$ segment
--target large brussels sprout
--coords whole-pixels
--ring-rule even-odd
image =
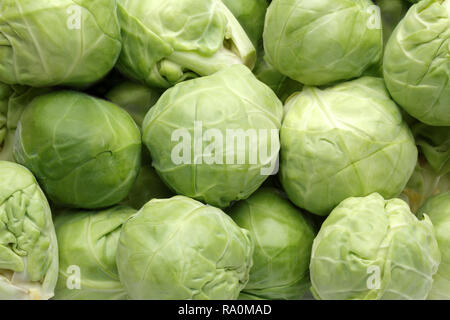
[[[262,37],[266,12],[268,5],[267,0],[222,0],[228,8],[233,14],[237,19],[246,32],[256,49],[259,47],[259,43]]]
[[[441,254],[441,259],[442,259],[437,272],[433,278],[433,285],[430,293],[427,299],[439,300],[437,299],[450,300],[450,191],[435,196],[427,201],[424,206],[420,209],[419,213],[420,215],[427,214],[435,227],[436,237]]]
[[[248,231],[240,228],[221,210],[201,203],[183,196],[177,196],[169,199],[160,200],[156,199],[149,202],[135,215],[130,218],[123,226],[120,237],[117,255],[117,262],[120,278],[129,296],[134,299],[236,299],[248,280],[254,246]]]
[[[256,50],[242,27],[227,7],[219,0],[118,0],[118,10],[123,39],[123,49],[118,62],[118,69],[125,75],[151,86],[169,87],[186,79],[213,74],[224,67],[236,64],[244,64],[253,69],[256,58]]]
[[[399,24],[389,40],[386,47],[384,58],[384,76],[387,87],[394,100],[412,116],[429,125],[436,126],[450,126],[450,64],[448,59],[450,52],[450,0],[423,0],[412,6],[405,17]]]
[[[281,181],[291,201],[315,214],[326,215],[343,200],[352,196],[363,196],[376,192],[387,198],[395,197],[401,193],[413,172],[418,154],[412,134],[403,120],[399,109],[389,96],[382,80],[377,78],[365,77],[344,83],[322,90],[317,88],[309,87],[290,99],[285,107],[287,111],[281,130]]]
[[[15,132],[20,118],[24,110],[28,105],[37,95],[46,93],[49,89],[39,89],[17,85],[11,86],[0,83],[0,160],[10,161],[14,161],[13,152],[13,144]]]
[[[102,78],[113,68],[120,53],[121,47],[121,38],[116,9],[116,0],[23,0],[19,1],[11,0],[1,0],[0,5],[0,81],[9,84],[17,84],[41,87],[58,85],[83,86],[90,84]]]
[[[128,111],[135,121],[138,126],[142,126],[144,118],[150,108],[157,102],[161,95],[160,91],[135,82],[125,81],[115,86],[105,94],[105,97],[112,102]]]
[[[141,157],[141,138],[139,129],[126,111],[109,102],[91,97],[85,94],[68,91],[61,91],[36,97],[24,112],[17,128],[14,146],[14,155],[16,160],[30,169],[40,182],[50,199],[57,204],[81,208],[99,208],[113,205],[124,199],[130,190],[138,173]]]
[[[246,66],[238,65],[222,70],[213,75],[184,82],[166,91],[158,102],[149,112],[144,120],[143,131],[143,139],[151,154],[153,161],[153,165],[165,183],[178,193],[220,207],[226,207],[233,201],[247,198],[257,189],[276,168],[279,146],[279,130],[283,112],[282,105],[274,93],[254,76]]]
[[[57,215],[55,219],[55,225],[59,248],[59,275],[54,299],[73,300],[105,300],[126,299],[127,295],[124,288],[120,282],[116,262],[116,255],[121,228],[123,224],[136,210],[123,206],[117,206],[101,211],[65,211]]]
[[[283,74],[306,85],[322,85],[341,80],[349,79],[361,76],[365,70],[380,61],[383,49],[382,30],[380,23],[379,10],[374,10],[374,4],[369,0],[273,0],[267,12],[263,37],[265,50],[269,63]]]
[[[292,205],[277,189],[269,188],[261,188],[249,198],[239,202],[230,209],[228,213],[239,226],[248,230],[255,243],[255,250],[253,256],[253,265],[250,271],[250,279],[239,298],[246,299],[250,296],[267,299],[301,299],[310,285],[309,278],[309,265],[311,253],[311,249],[315,234],[312,224],[303,216],[302,212]]]
[[[25,168],[12,162],[0,161],[0,300],[33,299],[47,299],[52,298],[58,275],[58,247],[50,209],[48,202],[32,174]]]
[[[399,199],[386,200],[375,192],[367,197],[357,198],[348,198],[332,211],[323,224],[313,244],[310,271],[313,292],[316,298],[323,299],[426,299],[433,284],[432,276],[437,272],[440,261],[440,254],[432,223],[427,215],[420,221],[411,213],[406,203]]]

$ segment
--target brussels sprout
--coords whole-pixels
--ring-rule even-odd
[[[253,69],[256,58],[256,51],[244,30],[228,8],[219,0],[118,0],[119,19],[121,24],[123,40],[123,49],[117,65],[118,69],[125,75],[151,86],[156,86],[166,88],[190,78],[212,74],[225,67],[236,64],[244,64]]]
[[[432,196],[443,192],[450,191],[450,173],[444,174],[439,174],[431,167],[427,161],[420,157],[415,169],[403,192],[400,196],[401,199],[408,203],[413,213],[416,213],[428,198]]]
[[[369,0],[352,1],[348,0],[273,0],[267,12],[263,37],[265,50],[268,62],[283,74],[301,83],[308,85],[321,85],[361,76],[365,70],[380,61],[383,47],[381,26],[376,23],[380,20],[379,11],[372,9],[373,3]]]
[[[399,24],[387,44],[384,57],[384,76],[387,87],[394,100],[412,116],[429,125],[436,126],[450,126],[450,69],[448,60],[450,47],[450,0],[424,0],[412,6],[405,17]]]
[[[155,169],[166,184],[178,193],[220,207],[226,207],[233,201],[247,198],[257,189],[276,168],[279,149],[279,130],[283,113],[282,104],[268,87],[259,81],[245,66],[237,65],[222,70],[213,75],[184,82],[166,91],[158,102],[149,112],[144,120],[143,131],[143,140],[150,151]]]
[[[147,202],[155,198],[168,198],[173,196],[174,194],[164,183],[159,177],[154,169],[148,164],[144,164],[141,168],[136,180],[131,190],[128,195],[122,203],[138,210],[142,208]]]
[[[394,29],[404,16],[407,12],[410,5],[406,1],[402,0],[376,0],[375,3],[380,7],[382,23],[383,23],[383,37],[385,44],[390,37]]]
[[[413,132],[416,138],[416,142],[432,168],[438,173],[443,175],[450,172],[450,127],[433,127],[422,124],[418,124],[413,127]]]
[[[238,203],[229,210],[230,217],[241,227],[248,230],[255,242],[255,250],[253,256],[253,265],[250,271],[249,281],[243,290],[240,299],[249,299],[247,295],[267,299],[301,299],[310,284],[309,279],[309,264],[311,253],[311,249],[315,234],[311,223],[305,219],[301,212],[290,203],[278,190],[271,188],[261,188],[249,198]]]
[[[246,32],[253,44],[255,48],[259,48],[259,43],[262,37],[264,26],[265,17],[268,4],[266,0],[222,0],[224,3],[237,19]]]
[[[254,71],[254,73],[258,79],[268,85],[277,95],[282,102],[284,102],[294,93],[302,90],[303,86],[302,84],[285,76],[279,72],[269,64],[266,61],[264,57],[260,57]]]
[[[130,190],[138,173],[141,157],[141,139],[139,129],[127,112],[111,103],[80,93],[69,91],[61,91],[36,97],[24,112],[18,126],[15,138],[14,155],[17,161],[30,169],[37,177],[50,199],[57,204],[73,207],[92,209],[113,205],[124,199]]]
[[[59,85],[84,86],[99,80],[113,68],[120,53],[121,47],[121,41],[120,30],[116,10],[116,0],[60,0],[56,1],[40,0],[1,0],[0,5],[0,81],[9,84],[19,84],[39,87]]]
[[[106,93],[105,97],[112,102],[128,111],[135,121],[138,126],[142,126],[144,118],[148,111],[159,99],[161,94],[158,90],[136,83],[130,81],[126,81],[114,87],[108,92]]]
[[[420,222],[410,211],[407,204],[399,199],[385,200],[379,194],[375,193],[363,198],[348,198],[333,210],[322,226],[313,244],[310,268],[312,287],[315,297],[319,299],[388,299],[426,299],[433,282],[432,277],[437,271],[440,261],[440,255],[432,224],[427,215]]]
[[[221,210],[201,203],[183,196],[176,196],[169,199],[150,201],[124,224],[120,235],[117,256],[117,262],[120,278],[129,296],[134,299],[236,299],[248,280],[254,246],[248,231],[240,228]]]
[[[10,86],[0,83],[0,160],[2,160],[14,162],[13,151],[13,144],[15,132],[20,118],[24,110],[31,101],[37,96],[48,92],[48,89],[39,89],[16,85]]]
[[[326,215],[343,200],[352,196],[363,196],[376,192],[387,198],[398,196],[404,188],[412,174],[417,161],[418,152],[411,133],[401,116],[399,109],[389,96],[382,80],[377,78],[365,77],[341,84],[322,90],[317,88],[309,87],[290,99],[285,107],[287,111],[281,130],[281,182],[289,197],[295,204],[315,214]]]
[[[25,168],[12,162],[0,161],[0,300],[29,299],[47,299],[52,298],[58,275],[58,247],[50,209],[48,202],[32,174]]]
[[[421,215],[425,214],[428,215],[434,226],[436,233],[436,237],[441,254],[441,259],[442,259],[437,272],[433,278],[433,285],[430,293],[427,299],[438,300],[450,300],[450,192],[446,192],[430,198],[420,210],[419,214]]]
[[[116,262],[116,254],[121,228],[123,224],[136,210],[123,206],[117,206],[101,211],[65,211],[57,215],[55,219],[55,225],[59,248],[59,276],[54,299],[62,300],[105,300],[126,299],[126,291],[120,282]]]

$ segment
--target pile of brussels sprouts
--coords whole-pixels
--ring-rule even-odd
[[[0,0],[0,299],[230,299],[257,300],[280,299],[450,299],[450,0],[52,0]]]

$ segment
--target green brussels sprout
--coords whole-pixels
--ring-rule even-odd
[[[264,84],[256,79],[249,69],[241,65],[236,65],[222,70],[213,75],[184,82],[166,91],[158,102],[148,113],[143,123],[143,140],[151,154],[153,165],[163,181],[177,193],[220,207],[226,207],[233,201],[244,199],[251,195],[276,169],[279,149],[279,132],[283,111],[282,105],[274,93]]]
[[[288,101],[285,107],[287,111],[281,130],[281,158],[280,171],[282,184],[292,202],[313,213],[320,215],[326,215],[344,199],[354,196],[365,196],[376,191],[386,198],[398,196],[403,190],[412,174],[417,161],[418,152],[412,134],[403,120],[399,109],[389,96],[382,80],[377,78],[365,77],[341,84],[322,90],[309,86]]]
[[[248,36],[252,42],[255,48],[258,48],[260,40],[261,40],[264,27],[265,17],[268,4],[266,0],[222,0],[224,3],[237,19],[246,32]]]
[[[434,126],[450,126],[450,71],[448,58],[450,47],[450,0],[423,0],[412,6],[404,18],[398,25],[387,44],[384,56],[384,76],[387,87],[393,99],[411,115],[424,123]]]
[[[92,209],[105,207],[116,204],[125,198],[135,181],[140,166],[141,154],[141,138],[139,129],[126,111],[109,102],[91,97],[85,94],[69,91],[60,91],[36,97],[24,112],[17,128],[14,146],[14,155],[17,162],[26,166],[33,172],[51,200],[57,204],[72,207]]]
[[[361,76],[365,70],[381,60],[383,48],[382,33],[379,14],[379,10],[374,10],[374,4],[369,0],[274,0],[268,8],[263,36],[265,52],[269,63],[283,74],[301,83],[308,85],[325,85],[336,81],[349,79]]]
[[[56,1],[40,0],[1,0],[0,5],[0,81],[9,84],[18,84],[39,87],[60,85],[77,86],[84,86],[98,81],[113,68],[119,56],[121,48],[121,42],[120,29],[116,9],[116,0],[60,0]]]
[[[376,0],[375,3],[380,7],[382,23],[383,23],[383,34],[384,44],[389,39],[393,31],[397,25],[406,14],[410,5],[406,1],[402,0]]]
[[[128,195],[122,203],[138,210],[142,208],[147,202],[153,199],[166,198],[172,197],[174,194],[164,183],[159,177],[156,172],[154,168],[149,164],[144,164],[141,168],[136,180],[131,190]]]
[[[418,124],[413,127],[413,133],[416,139],[416,142],[420,149],[431,166],[436,172],[443,175],[444,174],[450,173],[450,127],[433,127],[422,124]]]
[[[150,201],[124,224],[120,235],[117,256],[117,264],[121,281],[131,299],[161,299],[165,300],[180,299],[224,299],[236,299],[248,280],[252,259],[254,244],[247,230],[239,228],[228,215],[219,209],[201,203],[183,196],[176,196],[172,198],[160,200],[156,199]]]
[[[440,254],[432,223],[427,215],[420,221],[410,211],[407,204],[399,199],[386,200],[375,192],[367,197],[346,199],[332,211],[323,224],[313,244],[310,268],[312,291],[317,299],[367,300],[384,299],[388,300],[407,299],[426,299],[432,286],[432,276],[437,272],[440,261]]]
[[[101,211],[64,211],[56,216],[55,225],[59,248],[59,276],[55,292],[54,300],[118,300],[127,298],[125,290],[120,282],[116,262],[116,255],[121,228],[123,224],[131,215],[135,214],[136,210],[123,206],[117,206]]]
[[[289,202],[279,190],[271,188],[261,188],[250,197],[234,205],[228,212],[231,217],[240,227],[248,230],[255,243],[255,249],[253,255],[253,265],[250,271],[250,277],[246,286],[242,291],[240,299],[248,299],[249,296],[267,299],[284,299],[288,300],[301,299],[310,285],[309,278],[309,265],[312,245],[315,234],[312,224],[307,220],[300,211]]]
[[[114,87],[105,94],[105,97],[112,102],[128,111],[138,126],[141,127],[146,114],[151,107],[156,104],[161,95],[162,94],[158,90],[130,81],[125,81]]]
[[[443,193],[430,198],[420,210],[419,215],[427,214],[435,227],[436,237],[441,254],[441,259],[442,259],[437,272],[433,278],[433,285],[430,293],[427,299],[436,300],[450,300],[450,192]]]
[[[37,96],[48,92],[48,89],[39,89],[17,85],[11,86],[0,83],[0,160],[9,161],[14,162],[13,149],[14,136],[16,131],[19,120],[24,110],[31,101]]]
[[[408,203],[413,213],[416,213],[426,200],[432,196],[443,192],[450,191],[450,173],[442,174],[438,174],[423,157],[419,157],[419,160],[413,173],[405,188],[400,196],[401,199]]]
[[[166,88],[184,80],[201,76],[210,75],[225,67],[236,64],[244,64],[253,69],[256,58],[256,50],[242,27],[227,7],[219,0],[118,0],[118,10],[123,39],[123,49],[117,65],[118,69],[126,76],[152,86]]]
[[[0,161],[0,300],[15,300],[20,299],[33,300],[48,299],[53,296],[58,274],[58,247],[53,223],[50,208],[46,198],[32,174],[25,168],[12,162]]]
[[[294,93],[302,90],[303,86],[302,84],[296,81],[289,78],[278,71],[269,64],[263,56],[259,58],[254,70],[254,73],[258,79],[269,86],[277,95],[282,102],[284,102]]]

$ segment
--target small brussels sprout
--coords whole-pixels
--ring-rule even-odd
[[[344,199],[354,196],[365,196],[376,191],[386,198],[396,197],[402,192],[412,174],[417,161],[418,152],[411,132],[403,120],[399,109],[389,96],[382,80],[377,78],[365,77],[353,81],[347,82],[322,90],[309,86],[296,96],[291,97],[285,107],[286,113],[281,130],[281,182],[291,201],[300,207],[319,215],[326,215]]]
[[[282,74],[274,68],[269,64],[263,56],[258,59],[257,64],[255,68],[254,73],[258,79],[269,86],[277,95],[282,102],[284,102],[293,94],[297,92],[302,90],[303,86],[302,84]]]
[[[422,124],[418,124],[413,127],[413,133],[416,139],[416,142],[420,149],[431,166],[437,173],[442,175],[450,173],[450,127],[433,127]]]
[[[349,79],[361,76],[365,70],[373,65],[378,64],[382,56],[383,46],[381,25],[377,25],[380,19],[379,10],[371,9],[375,5],[369,0],[350,1],[346,0],[274,0],[268,8],[263,36],[265,52],[269,63],[283,74],[301,83],[308,85],[325,85],[336,81]]]
[[[153,199],[166,198],[172,197],[174,194],[164,183],[159,177],[156,172],[154,168],[149,164],[144,164],[141,168],[136,180],[128,195],[122,203],[138,210],[142,208],[147,202]]]
[[[165,183],[178,193],[220,207],[226,207],[233,201],[247,198],[271,175],[276,168],[279,149],[279,131],[283,112],[282,105],[274,93],[264,84],[256,79],[249,69],[241,65],[236,65],[222,70],[213,75],[184,82],[166,91],[158,102],[148,113],[143,123],[143,140],[150,151],[154,167]]]
[[[161,95],[162,94],[158,90],[130,81],[125,81],[114,87],[106,93],[105,97],[112,102],[128,111],[135,121],[137,125],[141,127],[146,114],[152,106],[156,104]]]
[[[0,5],[0,81],[9,84],[18,84],[39,87],[60,85],[83,86],[93,83],[105,76],[114,66],[119,56],[121,48],[121,42],[120,29],[116,9],[116,0],[60,0],[56,1],[40,0],[28,0],[19,2],[14,0],[1,0]]]
[[[123,49],[117,65],[118,69],[126,76],[137,80],[151,86],[166,88],[184,80],[201,76],[210,75],[225,67],[236,64],[244,64],[253,69],[256,59],[256,50],[242,27],[230,11],[221,0],[118,0],[118,10],[123,39]]]
[[[406,203],[399,199],[386,200],[375,192],[367,197],[357,198],[348,198],[333,210],[323,224],[313,244],[310,268],[312,290],[316,298],[321,299],[369,300],[380,299],[394,300],[401,299],[426,299],[432,286],[432,276],[437,272],[440,261],[440,254],[432,223],[427,215],[420,221],[411,213]]]
[[[19,299],[28,300],[48,299],[53,296],[58,274],[58,247],[53,223],[50,208],[46,198],[32,174],[25,168],[12,162],[0,161],[0,300],[15,300]]]
[[[24,112],[18,126],[15,138],[14,155],[16,160],[30,169],[35,175],[51,200],[57,204],[72,207],[91,209],[105,207],[116,204],[125,198],[135,181],[140,166],[141,154],[141,138],[139,129],[127,112],[112,103],[91,97],[85,94],[69,91],[60,91],[36,97]]]
[[[450,191],[435,196],[427,200],[424,206],[420,209],[419,213],[420,217],[424,214],[428,215],[435,228],[436,236],[442,259],[437,272],[433,278],[433,285],[430,293],[427,299],[436,300],[450,300]]]
[[[191,299],[199,300],[210,299],[236,299],[248,280],[254,246],[248,231],[240,228],[221,210],[201,203],[183,196],[176,196],[172,198],[160,200],[156,199],[150,201],[124,224],[120,235],[117,256],[117,263],[121,282],[132,299],[166,300]]]
[[[377,0],[373,1],[379,6],[381,12],[381,16],[383,27],[383,34],[384,44],[389,39],[393,31],[397,25],[406,14],[410,5],[406,1],[402,0]]]
[[[315,234],[312,224],[303,216],[302,212],[291,204],[279,190],[271,188],[261,188],[250,197],[234,205],[228,212],[231,217],[240,227],[248,230],[255,243],[255,250],[253,256],[253,265],[250,271],[250,278],[239,299],[246,299],[250,296],[267,299],[301,299],[310,285],[309,278],[309,265],[312,245]]]
[[[118,300],[127,298],[125,290],[120,282],[116,262],[116,255],[121,228],[123,224],[136,210],[123,206],[117,206],[101,211],[64,211],[58,214],[55,219],[55,226],[59,249],[59,275],[54,298],[58,300]]]
[[[0,83],[0,160],[9,161],[14,162],[13,151],[13,144],[15,132],[20,118],[24,110],[31,101],[37,96],[45,93],[49,91],[48,89],[39,89],[17,85],[11,86]]]
[[[412,6],[404,18],[399,24],[389,40],[387,44],[384,56],[384,76],[388,90],[395,101],[411,115],[424,123],[434,126],[450,126],[450,71],[448,59],[450,50],[449,42],[450,38],[450,0],[423,0]]]
[[[413,213],[416,213],[426,200],[432,196],[443,192],[450,191],[450,173],[442,174],[438,174],[423,157],[419,157],[419,160],[413,173],[405,188],[399,198],[408,203]]]
[[[261,40],[263,31],[266,12],[268,5],[267,0],[222,0],[227,7],[233,14],[237,19],[246,32],[248,36],[252,42],[255,48],[259,47],[260,40]]]

